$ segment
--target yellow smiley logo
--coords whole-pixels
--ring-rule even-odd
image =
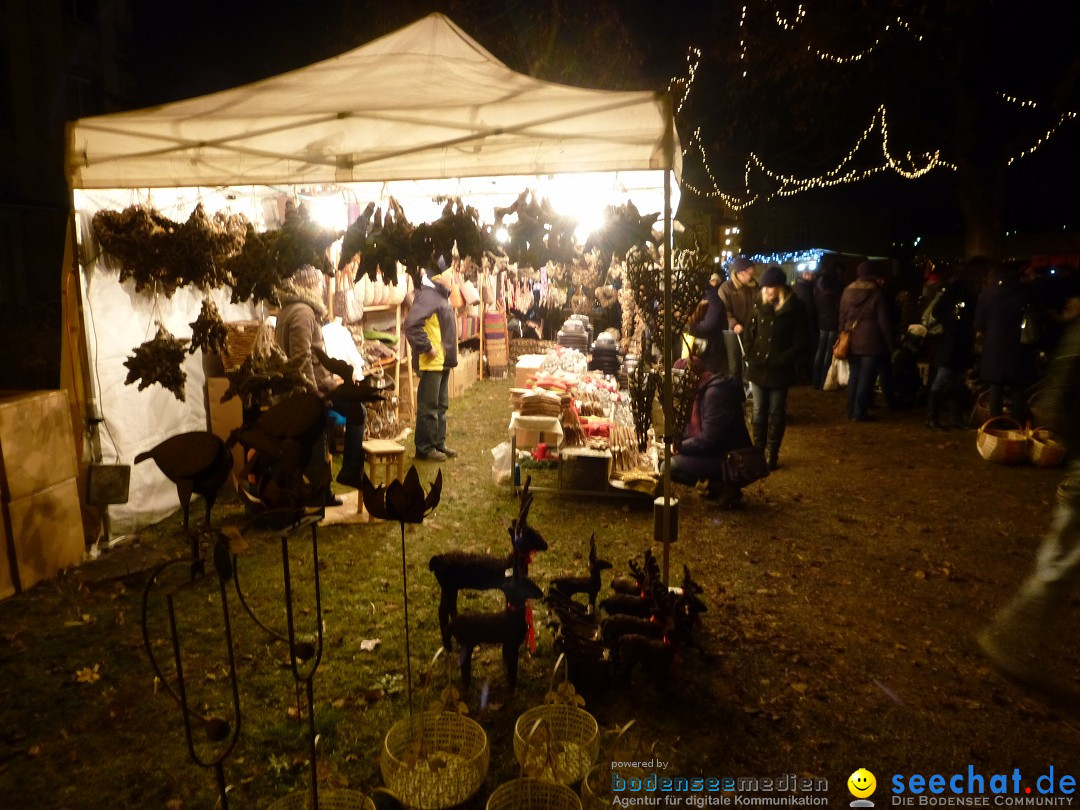
[[[864,768],[860,768],[852,773],[848,779],[847,783],[850,793],[857,798],[865,798],[873,794],[876,788],[876,779],[873,773]]]

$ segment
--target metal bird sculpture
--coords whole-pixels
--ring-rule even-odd
[[[211,513],[218,491],[227,479],[232,469],[232,455],[221,438],[208,431],[191,431],[169,437],[151,449],[137,455],[133,461],[137,464],[152,458],[163,474],[176,485],[178,495],[183,511],[183,526],[186,532],[189,527],[189,510],[192,494],[200,494],[205,500],[205,528],[209,529]],[[192,560],[199,559],[199,541],[193,537]]]

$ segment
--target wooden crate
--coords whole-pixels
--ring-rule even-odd
[[[71,415],[66,390],[44,391],[3,392],[0,396],[0,486],[3,499],[9,501],[20,499],[77,475],[77,465]]]
[[[10,548],[14,553],[18,578],[16,587],[25,590],[37,583],[51,578],[60,570],[82,564],[85,548],[76,478],[72,477],[33,494],[5,504],[5,521],[11,528]]]

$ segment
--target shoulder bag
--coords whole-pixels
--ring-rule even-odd
[[[769,470],[763,448],[755,446],[749,446],[741,449],[729,451],[723,460],[723,478],[725,482],[740,487],[746,486],[769,475]]]

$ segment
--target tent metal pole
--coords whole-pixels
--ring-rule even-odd
[[[671,428],[673,424],[672,379],[672,344],[674,340],[672,302],[672,269],[671,265],[672,243],[671,176],[674,161],[674,125],[670,92],[663,95],[665,123],[664,147],[664,237],[662,267],[663,275],[663,289],[662,352],[663,372],[662,407],[664,419],[663,475],[662,479],[663,495],[662,539],[663,543],[662,579],[665,586],[669,584],[669,560],[672,535],[672,508],[670,471],[672,444]]]

